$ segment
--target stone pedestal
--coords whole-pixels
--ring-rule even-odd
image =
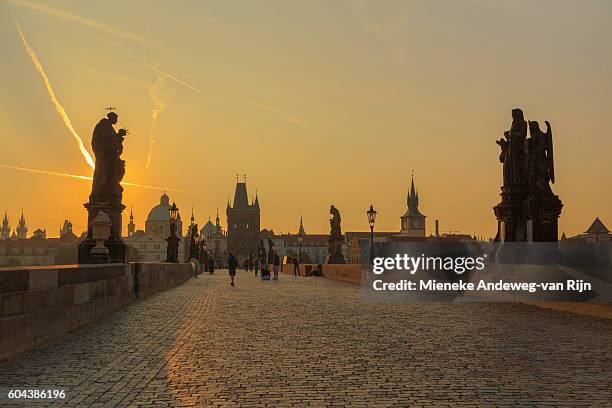
[[[528,193],[522,189],[514,189],[503,187],[501,195],[502,201],[494,207],[494,212],[498,221],[498,230],[496,240],[500,242],[523,242],[527,241],[527,231],[526,226],[527,220],[523,212],[523,205]]]
[[[508,263],[558,263],[561,259],[561,254],[556,244],[558,240],[558,220],[563,205],[560,199],[555,194],[536,194],[502,188],[502,201],[493,209],[498,221],[498,230],[496,241],[501,243],[495,254],[495,262]],[[530,245],[530,243],[551,243],[551,245]],[[514,243],[526,243],[523,245],[514,245]]]
[[[102,211],[108,215],[111,221],[110,235],[104,244],[109,251],[108,258],[110,263],[126,263],[126,246],[121,239],[122,223],[122,211],[126,208],[123,204],[95,203],[87,203],[83,205],[88,210],[88,227],[87,238],[79,245],[78,252],[78,260],[79,264],[94,263],[99,260],[92,256],[91,250],[96,246],[96,242],[93,238],[92,221],[97,217],[99,212]]]
[[[554,194],[549,196],[529,196],[525,201],[523,205],[523,214],[530,228],[527,232],[528,237],[527,242],[558,242],[558,220],[563,205],[560,199]]]

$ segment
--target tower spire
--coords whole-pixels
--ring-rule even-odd
[[[306,235],[305,232],[303,224],[303,217],[301,213],[300,218],[300,223],[299,227],[298,234],[302,236]]]

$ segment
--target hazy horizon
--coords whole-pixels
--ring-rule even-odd
[[[527,120],[551,121],[554,138],[556,183],[551,187],[564,203],[558,229],[569,236],[583,232],[598,215],[609,228],[612,224],[611,158],[612,57],[607,42],[612,36],[612,3],[605,1],[515,1],[471,0],[409,1],[265,2],[184,1],[179,5],[158,1],[87,3],[71,1],[0,0],[1,67],[0,100],[0,125],[3,132],[0,151],[0,218],[7,208],[13,230],[23,209],[30,233],[39,227],[55,237],[65,218],[72,220],[76,234],[85,229],[87,215],[83,206],[90,192],[91,181],[13,169],[9,166],[91,177],[92,171],[53,102],[34,60],[38,59],[54,94],[89,153],[92,128],[105,114],[106,106],[117,106],[119,126],[131,129],[125,141],[126,181],[160,189],[124,186],[124,231],[133,205],[137,227],[143,229],[145,218],[165,188],[181,210],[183,220],[188,222],[192,205],[200,227],[219,210],[224,228],[227,196],[233,197],[236,175],[246,176],[250,196],[257,190],[262,210],[261,225],[278,233],[296,232],[303,214],[306,233],[327,233],[329,204],[341,210],[343,231],[368,230],[366,211],[372,202],[379,213],[377,231],[399,231],[399,218],[404,212],[413,169],[422,212],[427,216],[427,234],[432,233],[434,220],[439,218],[442,230],[493,237],[497,227],[492,208],[499,200],[502,171],[496,142],[510,126],[512,107],[523,108]]]

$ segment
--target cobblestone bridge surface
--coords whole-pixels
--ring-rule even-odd
[[[178,287],[150,297],[102,321],[52,343],[0,364],[0,388],[6,389],[64,389],[66,400],[18,402],[19,406],[289,406],[396,406],[441,405],[506,406],[561,405],[610,406],[612,399],[612,321],[510,304],[375,304],[362,300],[359,287],[318,278],[296,278],[282,275],[279,282],[264,282],[245,272],[238,272],[236,288],[230,287],[226,270],[212,275],[202,275]],[[10,404],[3,395],[0,405]]]

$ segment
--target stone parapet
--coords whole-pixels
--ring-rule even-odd
[[[182,283],[194,274],[192,264],[144,263],[127,264],[61,265],[34,267],[0,268],[0,360],[20,352],[26,351],[85,325],[92,323],[134,302],[137,297],[144,297]]]

